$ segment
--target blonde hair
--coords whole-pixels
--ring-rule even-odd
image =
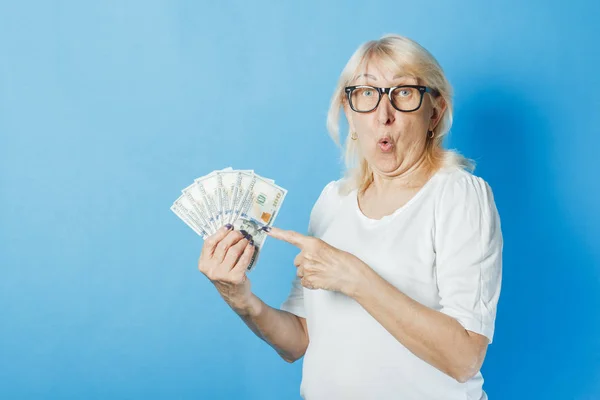
[[[448,133],[452,124],[453,113],[452,88],[437,60],[423,47],[411,39],[395,34],[387,34],[376,40],[369,41],[361,45],[351,57],[342,72],[332,97],[327,117],[327,128],[331,137],[337,145],[341,147],[339,129],[339,114],[346,101],[344,89],[353,79],[359,69],[371,61],[376,60],[392,70],[401,72],[405,75],[415,77],[420,84],[437,89],[446,104],[446,108],[434,131],[433,139],[428,138],[425,151],[426,162],[431,170],[454,166],[473,171],[476,164],[471,160],[467,159],[454,150],[448,150],[443,147],[443,139]],[[354,189],[363,191],[373,182],[373,173],[367,161],[361,154],[355,140],[346,140],[344,158],[346,170],[342,192],[348,192]],[[439,98],[431,97],[434,106],[439,105]]]

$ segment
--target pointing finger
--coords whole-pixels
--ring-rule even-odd
[[[277,239],[285,241],[301,249],[305,243],[308,237],[297,232],[290,230],[284,230],[274,227],[268,227],[271,229],[265,229],[268,235]]]

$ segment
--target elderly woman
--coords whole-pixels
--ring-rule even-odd
[[[402,36],[390,35],[363,44],[352,56],[343,71],[333,95],[327,123],[332,137],[338,142],[339,111],[343,108],[350,130],[346,145],[347,172],[343,178],[326,185],[315,204],[310,217],[308,236],[275,228],[268,229],[269,235],[297,246],[300,251],[294,262],[298,272],[288,297],[279,310],[268,306],[252,293],[245,271],[254,250],[248,237],[225,227],[206,241],[198,265],[214,284],[224,299],[259,337],[271,345],[286,361],[292,362],[304,356],[301,395],[308,400],[367,399],[457,399],[486,399],[480,370],[493,335],[501,282],[502,237],[499,217],[489,184],[471,173],[472,165],[456,152],[443,149],[443,140],[452,123],[451,87],[435,57],[417,43]]]

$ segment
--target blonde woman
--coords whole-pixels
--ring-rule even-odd
[[[394,34],[360,45],[345,67],[334,92],[328,117],[328,128],[334,140],[339,143],[339,110],[343,110],[350,129],[345,145],[347,174],[325,186],[311,212],[308,235],[272,228],[269,235],[297,246],[300,251],[294,262],[298,270],[289,295],[279,310],[268,306],[252,293],[244,272],[253,251],[250,238],[225,228],[206,241],[198,266],[215,285],[223,297],[257,335],[271,345],[289,363],[304,356],[301,396],[310,400],[353,399],[486,400],[480,369],[493,336],[502,275],[502,238],[500,220],[489,184],[472,173],[472,164],[457,153],[443,148],[443,140],[452,123],[451,87],[434,57],[416,42]]]

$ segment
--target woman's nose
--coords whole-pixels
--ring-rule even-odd
[[[380,103],[377,108],[377,118],[380,123],[384,125],[388,125],[394,122],[394,109],[387,95],[383,95]]]

